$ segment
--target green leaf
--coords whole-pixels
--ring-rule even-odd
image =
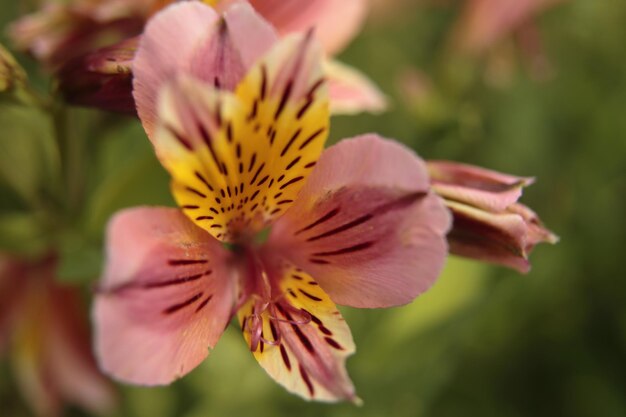
[[[60,260],[57,272],[57,277],[61,282],[72,283],[84,283],[93,281],[100,275],[103,262],[103,254],[100,246],[96,243],[89,241],[78,235],[68,234],[61,240],[60,251]]]
[[[51,121],[47,114],[37,108],[4,103],[0,105],[0,181],[4,182],[16,192],[26,202],[34,206],[40,204],[45,190],[55,189],[58,180],[59,170],[59,160],[53,136],[53,129]]]
[[[31,213],[15,212],[0,213],[0,251],[5,252],[16,253],[26,256],[34,256],[43,252],[48,247],[48,241],[45,232],[40,228],[39,223],[35,215]]]
[[[91,192],[86,211],[87,217],[87,233],[94,237],[100,237],[109,218],[114,212],[126,207],[141,205],[173,205],[169,187],[169,177],[157,160],[151,145],[139,123],[125,124],[121,129],[117,129],[101,141],[97,153],[98,158],[94,167],[95,179],[90,188]]]

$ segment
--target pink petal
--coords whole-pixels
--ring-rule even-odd
[[[245,2],[236,2],[224,11],[222,20],[212,27],[212,32],[196,50],[192,59],[190,70],[191,74],[202,80],[208,81],[221,88],[228,90],[233,90],[244,76],[247,70],[271,48],[278,39],[274,29]]]
[[[458,255],[506,266],[517,270],[522,273],[530,271],[529,255],[537,244],[544,242],[554,244],[558,242],[558,237],[545,228],[535,213],[527,207],[517,203],[498,213],[489,212],[458,202],[445,200],[453,215],[454,225],[448,236],[451,253]]]
[[[133,63],[134,80],[133,85],[133,94],[137,107],[138,112],[148,136],[152,135],[156,118],[156,112],[157,94],[163,83],[170,79],[177,73],[183,71],[189,72],[194,53],[199,46],[209,41],[219,16],[212,9],[197,2],[186,2],[170,6],[154,16],[147,24]]]
[[[526,224],[521,216],[507,212],[495,213],[484,211],[468,205],[447,200],[447,204],[453,214],[454,224],[448,238],[451,253],[457,255],[506,266],[525,273],[531,269],[526,254],[527,230]]]
[[[523,187],[530,185],[535,179],[528,177],[520,177],[509,175],[475,166],[449,161],[428,161],[427,165],[434,190],[444,198],[465,203],[482,209],[499,212],[504,210],[520,198]]]
[[[325,71],[329,81],[329,85],[331,102],[331,111],[336,114],[353,114],[365,111],[376,113],[384,111],[387,106],[387,100],[383,93],[363,74],[354,68],[344,65],[337,61],[327,61],[325,67]]]
[[[90,335],[85,321],[86,315],[82,305],[79,290],[62,287],[54,282],[53,273],[56,267],[55,257],[47,256],[40,260],[34,261],[13,261],[15,275],[7,277],[22,282],[22,290],[18,305],[14,306],[17,313],[13,318],[11,339],[12,343],[12,365],[23,395],[37,415],[56,415],[66,402],[81,406],[93,412],[103,413],[111,410],[114,401],[112,389],[109,383],[98,370],[91,352]]]
[[[450,225],[450,217],[440,198],[429,191],[429,179],[423,162],[413,153],[401,145],[374,135],[366,135],[350,140],[344,140],[327,150],[322,156],[296,202],[274,226],[268,245],[288,255],[293,262],[316,278],[321,286],[337,303],[358,307],[384,307],[408,303],[433,284],[442,269],[447,252],[445,235]]]
[[[213,9],[198,2],[185,2],[168,7],[148,22],[133,64],[134,81],[133,92],[139,116],[149,136],[153,134],[156,118],[157,94],[164,82],[171,80],[176,74],[186,73],[226,89],[233,89],[245,73],[247,68],[268,50],[276,40],[276,35],[271,27],[246,3],[237,3],[227,9],[221,21]]]
[[[90,340],[90,333],[84,321],[86,313],[80,299],[79,291],[72,289],[52,286],[48,291],[50,298],[50,309],[47,315],[45,330],[45,348],[48,369],[56,389],[58,389],[64,400],[80,406],[95,413],[105,413],[111,411],[115,402],[112,388],[106,378],[100,372],[92,355]]]
[[[508,207],[507,212],[514,213],[520,215],[523,219],[528,229],[528,240],[525,252],[530,253],[536,244],[543,242],[546,242],[551,244],[555,244],[559,241],[559,237],[547,229],[546,229],[536,213],[528,207],[520,203],[516,203]]]
[[[338,52],[346,46],[349,42],[359,31],[365,19],[367,4],[367,0],[318,0],[314,1],[306,0],[250,0],[256,10],[274,25],[282,35],[296,31],[303,31],[316,27],[316,33],[328,53],[333,54]]]
[[[236,1],[233,5],[226,8],[223,14],[224,19],[232,40],[238,51],[245,68],[249,68],[271,49],[271,48],[278,40],[278,35],[274,27],[255,11],[247,2],[241,1]]]
[[[226,263],[228,252],[221,247],[220,243],[190,221],[179,210],[164,208],[136,208],[123,211],[115,216],[109,225],[107,243],[107,265],[94,306],[95,336],[95,349],[102,369],[119,380],[146,385],[167,384],[189,372],[206,357],[219,338],[229,320],[234,300],[230,271]]]

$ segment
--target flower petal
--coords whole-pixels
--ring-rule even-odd
[[[225,21],[234,45],[236,45],[237,50],[246,69],[252,67],[261,57],[267,53],[278,40],[278,35],[274,27],[261,16],[251,7],[247,1],[238,0],[233,4],[226,7],[223,13],[223,17]]]
[[[287,254],[295,264],[317,278],[320,285],[337,303],[358,307],[384,307],[408,303],[432,284],[441,271],[447,252],[445,235],[450,225],[450,217],[440,198],[429,191],[429,180],[423,162],[410,151],[397,143],[372,135],[367,135],[344,141],[326,150],[297,201],[274,226],[268,244]]]
[[[252,349],[256,359],[270,376],[289,391],[308,399],[323,401],[349,400],[359,402],[345,368],[345,359],[355,352],[355,348],[349,328],[334,304],[313,278],[291,265],[274,262],[269,268],[270,279],[279,282],[278,295],[263,311],[256,311],[254,297],[239,309],[238,316],[244,337]],[[257,330],[261,332],[259,342],[255,343],[252,339]]]
[[[164,83],[181,71],[189,71],[194,54],[199,45],[207,43],[217,26],[218,16],[214,10],[197,2],[186,2],[172,5],[154,16],[146,26],[133,62],[133,94],[137,107],[138,114],[149,137],[152,136],[156,119],[156,109],[158,92]]]
[[[318,0],[314,1],[306,0],[250,0],[255,9],[274,25],[282,35],[292,32],[306,31],[312,27],[316,27],[316,36],[318,36],[327,52],[333,54],[344,48],[360,29],[365,19],[367,4],[366,0]]]
[[[133,72],[135,77],[133,94],[136,102],[139,116],[149,137],[152,137],[155,123],[158,92],[163,85],[177,74],[186,73],[225,89],[232,90],[242,78],[249,67],[270,48],[276,40],[275,31],[246,3],[237,3],[226,9],[221,20],[213,9],[198,2],[184,2],[170,6],[150,20],[146,28],[133,64]]]
[[[90,337],[78,289],[60,286],[55,283],[53,274],[57,266],[55,256],[46,256],[37,260],[10,260],[9,269],[1,272],[11,272],[6,281],[16,281],[12,290],[22,289],[11,294],[18,297],[14,307],[15,313],[11,318],[11,363],[22,394],[37,415],[57,415],[66,402],[81,406],[95,413],[110,411],[114,401],[112,389],[105,377],[99,372],[91,352]]]
[[[135,115],[136,111],[135,105],[132,95],[132,61],[138,45],[139,37],[133,37],[120,42],[114,45],[96,50],[90,53],[71,60],[63,65],[58,71],[59,88],[68,102],[79,105],[92,106],[111,111],[115,111]]]
[[[335,114],[353,114],[365,111],[376,113],[384,111],[387,107],[387,101],[384,95],[366,76],[356,69],[343,64],[337,61],[327,60],[324,68],[329,81],[329,87],[331,103],[331,111]]]
[[[108,380],[98,369],[95,360],[92,355],[89,330],[83,321],[87,315],[81,302],[79,290],[55,286],[52,282],[47,291],[49,298],[49,310],[46,314],[45,337],[46,366],[48,367],[51,379],[65,400],[83,407],[95,413],[105,413],[111,411],[115,402],[113,391]]]
[[[427,165],[434,190],[444,198],[462,202],[480,208],[487,210],[499,212],[504,210],[519,199],[523,188],[533,183],[534,179],[530,177],[518,177],[479,167],[450,161],[428,161]]]
[[[445,201],[453,214],[454,220],[454,226],[449,235],[450,252],[456,255],[467,257],[506,266],[517,270],[522,273],[527,273],[531,268],[527,257],[536,244],[542,242],[556,243],[558,238],[543,227],[535,214],[526,207],[520,204],[513,205],[509,210],[499,213],[487,212],[462,203],[451,201]]]
[[[234,302],[233,282],[226,261],[228,253],[219,243],[191,222],[179,210],[163,208],[137,208],[124,211],[116,215],[109,225],[107,245],[108,255],[107,264],[94,307],[95,333],[95,349],[102,369],[119,380],[146,385],[167,384],[189,372],[205,358],[216,343],[228,322]]]
[[[265,57],[254,66],[238,87],[234,95],[191,78],[182,77],[166,87],[160,97],[159,126],[153,141],[160,160],[173,177],[173,192],[178,203],[192,220],[220,240],[234,241],[242,234],[255,233],[269,224],[292,203],[322,151],[327,134],[329,120],[328,97],[321,69],[320,49],[309,35],[290,37],[282,41]]]

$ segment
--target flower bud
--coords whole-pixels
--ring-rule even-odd
[[[453,227],[448,237],[451,253],[462,256],[502,265],[512,268],[524,273],[530,271],[529,255],[536,244],[543,242],[554,243],[558,242],[558,237],[545,228],[535,213],[527,207],[517,202],[522,193],[522,188],[534,182],[533,178],[512,176],[474,166],[445,161],[429,161],[428,165],[433,190],[442,197],[453,215]]]

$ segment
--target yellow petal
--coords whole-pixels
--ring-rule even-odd
[[[287,267],[282,270],[280,285],[281,296],[268,304],[263,303],[253,297],[239,310],[238,317],[245,339],[250,346],[256,359],[270,376],[289,391],[307,399],[322,401],[348,400],[359,403],[345,367],[346,358],[355,352],[355,348],[349,328],[335,305],[311,277],[302,271],[291,267]],[[254,334],[259,331],[261,337],[255,341]]]
[[[250,70],[233,94],[188,77],[181,77],[163,89],[159,102],[159,124],[154,142],[160,160],[173,177],[172,189],[176,200],[187,216],[218,239],[233,242],[252,235],[268,225],[291,205],[320,155],[327,135],[329,120],[328,94],[322,73],[320,48],[309,35],[287,37],[276,46]]]

